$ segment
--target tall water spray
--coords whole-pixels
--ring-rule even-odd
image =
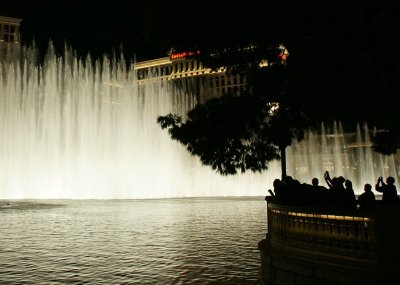
[[[272,163],[266,173],[229,176],[221,176],[208,167],[202,166],[198,159],[192,156],[177,142],[171,140],[167,132],[162,130],[156,122],[157,117],[171,112],[183,114],[196,104],[195,96],[179,89],[173,88],[173,84],[149,84],[140,93],[134,69],[126,68],[125,60],[105,58],[93,65],[90,59],[80,60],[69,50],[60,58],[49,52],[42,66],[37,66],[29,52],[24,52],[18,61],[0,66],[0,199],[58,198],[148,198],[210,196],[245,196],[266,195],[274,179],[280,177],[279,161]],[[317,135],[310,132],[306,140],[288,149],[288,173],[303,182],[310,182],[312,177],[322,177],[324,170],[334,170],[332,165],[336,165],[334,173],[346,176],[357,181],[356,187],[368,180],[371,184],[377,175],[391,174],[396,168],[395,158],[372,157],[371,151],[362,149],[355,157],[343,156],[343,143],[339,140],[331,141],[325,134]],[[351,162],[342,159],[358,160],[357,171],[351,171]],[[340,130],[335,130],[333,137],[339,137]],[[359,138],[364,141],[370,138]],[[332,153],[332,145],[336,148]]]
[[[345,133],[340,123],[334,123],[331,129],[327,129],[322,123],[321,130],[318,134],[308,131],[304,140],[294,144],[288,150],[288,172],[301,179],[298,180],[309,182],[312,177],[316,177],[322,180],[324,170],[329,170],[331,177],[338,176],[343,176],[353,182],[353,187],[358,194],[363,192],[364,185],[368,183],[374,186],[379,176],[387,177],[390,176],[394,177],[397,183],[399,176],[399,159],[398,155],[392,155],[386,156],[373,152],[372,148],[371,135],[378,130],[370,129],[366,124],[361,127],[359,125],[355,127],[355,131],[351,133]]]

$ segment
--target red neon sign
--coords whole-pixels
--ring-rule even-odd
[[[200,54],[200,50],[196,50],[196,51],[183,52],[177,53],[171,53],[170,58],[171,59],[179,59],[186,58],[186,57]]]

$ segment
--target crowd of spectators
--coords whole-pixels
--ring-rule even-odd
[[[376,198],[372,189],[372,185],[368,183],[364,185],[364,192],[356,198],[352,183],[351,181],[341,176],[331,178],[329,172],[325,171],[324,177],[327,187],[320,185],[318,178],[313,178],[310,184],[306,183],[302,183],[290,176],[287,176],[283,179],[275,179],[273,183],[273,191],[270,192],[275,202],[286,205],[301,206],[316,206],[321,207],[328,206],[332,206],[352,211],[370,211],[375,205]],[[375,191],[382,193],[382,199],[383,203],[400,203],[395,184],[395,178],[388,176],[385,183],[380,176],[375,186]]]

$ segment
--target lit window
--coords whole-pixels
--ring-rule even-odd
[[[224,86],[225,84],[225,77],[223,76],[221,76],[221,86]]]

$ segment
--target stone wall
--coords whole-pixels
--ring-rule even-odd
[[[294,249],[278,250],[271,247],[268,239],[264,239],[259,243],[259,247],[261,255],[261,284],[266,285],[298,285],[302,284],[329,285],[358,285],[395,284],[393,283],[383,283],[380,279],[375,268],[376,264],[359,260],[336,258],[333,256],[328,257],[316,254],[311,255]]]
[[[339,211],[330,211],[326,213],[321,209],[292,207],[268,202],[268,232],[265,239],[259,242],[259,247],[261,258],[262,284],[275,285],[321,284],[338,285],[393,285],[400,284],[400,244],[398,240],[400,233],[400,204],[388,204],[378,203],[373,211],[366,216],[362,216],[357,212],[344,214]]]

